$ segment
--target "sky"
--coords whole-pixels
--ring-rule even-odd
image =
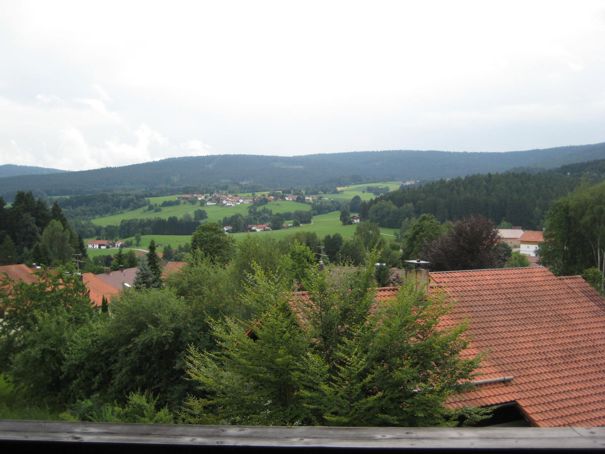
[[[399,149],[469,151],[506,151],[605,142],[605,0],[541,1],[332,0],[276,1],[60,1],[0,0],[0,164],[22,164],[73,170],[125,165],[170,157],[218,154],[258,154],[287,156],[333,152]]]

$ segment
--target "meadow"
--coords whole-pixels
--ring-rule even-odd
[[[183,202],[179,205],[163,207],[160,212],[150,211],[145,207],[125,212],[93,219],[92,222],[96,225],[102,226],[113,225],[119,225],[122,220],[137,219],[167,218],[172,216],[181,217],[187,213],[193,217],[195,210],[202,209],[207,212],[208,217],[207,222],[216,222],[220,221],[227,216],[232,216],[236,214],[247,215],[250,204],[243,204],[232,207],[226,207],[214,205],[210,206],[201,206],[197,203],[193,204],[187,202]],[[311,209],[311,205],[290,201],[273,201],[264,206],[272,210],[274,214],[286,212],[301,211],[307,211]],[[176,200],[176,195],[165,197],[154,197],[149,199],[151,203],[160,203],[164,201],[169,201]]]
[[[352,237],[356,229],[356,225],[342,225],[339,219],[340,213],[337,211],[321,215],[314,216],[312,224],[305,224],[300,226],[286,229],[262,232],[249,232],[230,234],[236,241],[240,241],[249,235],[260,236],[266,236],[278,239],[293,235],[299,232],[315,232],[320,238],[337,233],[341,234],[345,239]],[[151,240],[154,239],[159,249],[169,245],[173,248],[190,243],[191,239],[191,235],[142,235],[139,249],[147,249]],[[396,229],[381,228],[381,233],[387,239],[395,239]],[[108,250],[90,250],[96,255],[115,254],[118,249],[110,249]],[[127,238],[125,239],[134,242],[134,238]]]
[[[95,224],[100,226],[113,225],[119,225],[122,220],[134,219],[165,218],[172,216],[181,217],[186,214],[193,216],[194,210],[201,209],[205,210],[208,216],[207,222],[219,222],[225,217],[237,214],[247,215],[250,204],[244,204],[232,207],[214,206],[201,206],[197,203],[182,202],[180,205],[163,207],[160,212],[148,211],[146,207],[117,214],[96,218],[91,221]],[[339,218],[339,210],[324,214],[315,216],[311,224],[307,224],[287,229],[251,233],[247,232],[230,234],[237,242],[249,235],[268,236],[279,239],[301,232],[314,232],[321,238],[338,233],[346,239],[352,237],[357,225],[342,225]],[[338,193],[324,195],[324,197],[336,200],[348,201],[358,194],[364,200],[370,200],[375,197],[372,193],[366,191],[367,186],[388,186],[391,191],[399,188],[400,182],[384,182],[368,183],[338,187]],[[192,240],[190,235],[142,235],[139,249],[147,249],[150,242],[153,238],[160,249],[168,245],[174,248],[188,243]],[[312,208],[309,204],[287,201],[273,201],[264,206],[276,213],[291,212],[301,210],[307,211]],[[177,200],[177,194],[168,196],[152,197],[148,199],[150,203],[159,205],[163,202]],[[93,256],[109,254],[115,254],[118,249],[100,250],[88,249],[89,255]],[[381,228],[381,232],[387,239],[394,239],[398,229]],[[135,238],[124,238],[133,242]]]
[[[365,191],[368,186],[378,186],[382,187],[387,186],[390,192],[399,189],[401,182],[393,181],[387,182],[367,183],[338,187],[338,193],[326,194],[325,197],[335,200],[346,201],[350,201],[354,196],[358,195],[361,199],[365,201],[373,199],[375,196],[373,193]]]

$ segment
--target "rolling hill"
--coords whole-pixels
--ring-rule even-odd
[[[57,169],[40,167],[7,164],[3,165],[0,165],[0,178],[12,177],[16,177],[24,175],[39,175],[61,173],[65,172],[65,171]]]
[[[537,150],[502,152],[388,151],[335,153],[290,157],[247,155],[224,155],[174,158],[134,165],[73,172],[0,178],[0,196],[10,200],[18,190],[30,190],[40,195],[65,195],[114,191],[161,190],[208,187],[219,185],[234,184],[258,190],[294,187],[308,187],[377,181],[417,179],[415,180],[432,180],[480,173],[499,172],[515,169],[550,169],[565,165],[600,159],[605,159],[605,143],[591,145],[571,146]]]

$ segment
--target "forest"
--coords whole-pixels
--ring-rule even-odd
[[[437,181],[411,187],[404,187],[368,202],[363,202],[359,208],[361,218],[377,223],[384,227],[400,227],[405,220],[425,214],[433,214],[440,222],[453,221],[474,214],[480,214],[492,220],[497,224],[504,223],[520,226],[526,229],[543,229],[545,216],[555,200],[568,194],[584,183],[600,181],[605,177],[605,160],[591,162],[565,166],[551,171],[539,172],[510,172],[498,174],[473,175],[465,177]]]
[[[31,192],[18,192],[14,201],[9,207],[0,197],[0,264],[8,264],[25,262],[30,263],[43,263],[49,265],[63,264],[72,261],[74,254],[86,255],[86,251],[82,240],[72,228],[57,203],[53,203],[51,209],[43,199],[36,199]]]
[[[503,172],[515,169],[548,169],[574,163],[605,158],[605,143],[591,145],[563,147],[548,149],[496,153],[480,152],[469,153],[461,152],[419,151],[407,150],[321,154],[290,157],[247,155],[225,155],[177,158],[120,167],[51,174],[0,178],[0,195],[10,202],[18,191],[29,190],[40,196],[78,195],[105,192],[163,191],[167,194],[178,192],[186,187],[197,188],[236,185],[244,192],[272,189],[293,188],[307,188],[379,181],[407,180],[411,179],[427,181],[490,172]]]

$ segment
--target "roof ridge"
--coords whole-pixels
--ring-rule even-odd
[[[547,268],[542,265],[536,265],[538,266],[526,267],[516,267],[488,268],[461,270],[437,271],[429,271],[429,275],[432,274],[440,274],[461,273],[467,273],[487,271],[493,271],[516,270],[535,270],[539,269],[542,270]]]

